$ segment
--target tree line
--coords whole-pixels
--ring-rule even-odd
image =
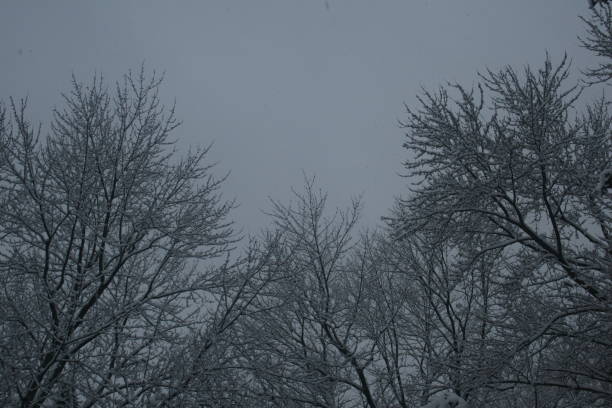
[[[455,84],[421,93],[416,107],[407,106],[404,122],[407,175],[414,184],[390,209],[381,227],[369,232],[356,231],[361,205],[357,199],[341,210],[326,207],[327,194],[309,177],[290,203],[271,201],[269,227],[239,250],[230,217],[234,203],[221,197],[223,178],[216,177],[205,148],[177,155],[171,133],[178,126],[173,107],[164,106],[157,95],[162,80],[143,71],[131,72],[110,88],[98,77],[88,84],[74,80],[46,134],[27,118],[26,101],[8,100],[0,109],[0,405],[20,407],[268,407],[374,408],[401,407],[603,407],[612,404],[612,123],[607,96],[587,102],[581,93],[586,86],[609,85],[612,74],[612,7],[602,1],[585,20],[587,34],[581,44],[601,57],[602,63],[585,72],[582,82],[570,84],[570,63],[547,58],[541,68],[486,70],[474,89]]]

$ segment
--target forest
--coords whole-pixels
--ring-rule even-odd
[[[256,236],[243,237],[231,220],[235,203],[223,197],[224,176],[218,176],[207,147],[179,154],[174,133],[179,125],[173,105],[165,105],[158,94],[163,81],[143,67],[110,84],[99,76],[84,84],[75,78],[48,126],[39,125],[28,116],[28,101],[9,98],[0,104],[0,406],[30,408],[198,407],[325,408],[520,408],[611,407],[612,403],[612,127],[607,91],[612,81],[612,5],[593,1],[579,41],[602,62],[585,72],[574,72],[568,56],[558,62],[547,56],[541,66],[482,70],[470,88],[455,82],[422,92],[401,118],[408,185],[375,228],[365,231],[357,228],[363,203],[357,198],[342,208],[332,208],[316,177],[307,174],[289,202],[270,201],[267,228]]]

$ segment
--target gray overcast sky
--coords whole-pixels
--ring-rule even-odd
[[[218,174],[232,170],[223,192],[227,198],[235,197],[242,205],[233,213],[238,226],[253,234],[267,223],[260,210],[269,208],[268,196],[285,201],[290,195],[290,187],[302,185],[302,171],[317,175],[320,186],[330,192],[330,205],[345,205],[352,195],[364,194],[364,223],[373,227],[392,204],[393,196],[405,193],[406,180],[398,177],[406,152],[401,148],[403,133],[396,120],[403,118],[403,102],[415,106],[415,97],[421,86],[431,89],[446,81],[456,81],[469,86],[475,83],[475,71],[505,66],[542,65],[547,50],[555,62],[567,51],[576,70],[594,62],[593,57],[578,46],[577,36],[585,31],[577,15],[588,15],[587,0],[324,0],[76,1],[2,1],[0,9],[0,98],[29,96],[32,118],[48,123],[51,108],[61,103],[60,92],[70,89],[70,73],[87,82],[96,71],[112,82],[144,61],[148,69],[166,72],[162,98],[168,104],[177,101],[177,115],[184,123],[175,135],[183,146],[215,143],[210,157],[219,163]]]

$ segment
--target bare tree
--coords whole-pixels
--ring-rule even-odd
[[[49,134],[42,138],[26,117],[26,103],[11,102],[0,110],[0,348],[0,404],[7,406],[38,407],[53,405],[70,407],[147,406],[157,394],[162,401],[177,390],[177,355],[196,334],[210,332],[200,349],[211,349],[235,319],[237,308],[244,306],[241,288],[247,275],[223,262],[205,263],[227,253],[234,238],[227,217],[233,203],[222,201],[218,191],[222,181],[211,176],[211,166],[205,162],[208,149],[193,151],[180,159],[172,149],[171,132],[178,126],[173,109],[165,109],[158,100],[159,78],[147,79],[142,71],[126,75],[111,93],[98,78],[88,87],[74,80],[72,90],[64,96],[65,109],[56,110]],[[234,298],[234,306],[222,303]]]
[[[612,374],[606,367],[611,361],[609,338],[612,331],[610,324],[612,285],[612,243],[610,239],[610,192],[607,183],[610,162],[612,122],[607,110],[608,103],[603,99],[588,107],[583,115],[573,114],[579,93],[576,87],[563,88],[569,71],[565,60],[556,68],[547,60],[543,68],[535,72],[528,68],[521,74],[509,68],[481,76],[486,90],[479,86],[476,93],[455,84],[455,100],[446,88],[422,95],[420,110],[408,109],[406,147],[413,156],[404,165],[418,181],[412,195],[401,202],[393,223],[397,239],[408,239],[415,233],[428,235],[431,248],[448,242],[460,252],[466,270],[488,254],[498,251],[504,264],[501,277],[512,295],[507,298],[504,308],[510,314],[495,323],[498,329],[506,327],[508,360],[542,341],[549,351],[580,338],[581,349],[593,357],[569,362],[554,361],[545,353],[537,378],[521,376],[505,379],[516,384],[581,390],[606,399],[611,397]],[[485,109],[485,94],[490,96],[490,110]]]
[[[281,241],[275,241],[278,264],[277,280],[266,289],[267,296],[259,299],[262,303],[259,308],[264,311],[243,322],[246,335],[254,339],[244,354],[255,380],[255,392],[272,406],[319,407],[378,407],[369,370],[372,364],[373,344],[367,337],[362,324],[368,288],[366,263],[355,259],[349,261],[353,240],[352,232],[358,217],[359,204],[356,200],[349,209],[327,216],[325,211],[326,195],[315,189],[313,180],[307,180],[304,193],[295,193],[295,203],[289,206],[273,201],[274,236],[278,235]]]

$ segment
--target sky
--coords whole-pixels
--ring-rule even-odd
[[[542,65],[547,51],[554,62],[569,54],[575,71],[595,64],[596,59],[580,46],[577,37],[585,32],[578,15],[588,15],[587,0],[223,0],[163,1],[143,0],[65,1],[3,0],[0,9],[0,100],[28,96],[31,120],[48,125],[53,107],[61,105],[61,93],[70,89],[71,74],[85,83],[99,73],[111,84],[129,70],[144,64],[146,71],[164,73],[161,98],[168,106],[176,102],[177,117],[183,122],[173,135],[181,148],[214,144],[208,158],[217,163],[216,174],[230,173],[222,193],[239,204],[233,214],[237,229],[252,235],[270,223],[264,212],[270,208],[270,197],[285,203],[291,198],[291,188],[301,189],[304,175],[317,177],[317,185],[328,192],[330,206],[347,206],[353,196],[363,197],[362,226],[374,228],[392,205],[395,196],[406,194],[409,180],[400,176],[409,154],[402,147],[404,133],[398,124],[405,116],[404,104],[418,108],[416,97],[423,89],[434,89],[450,81],[470,87],[476,85],[478,70]]]

